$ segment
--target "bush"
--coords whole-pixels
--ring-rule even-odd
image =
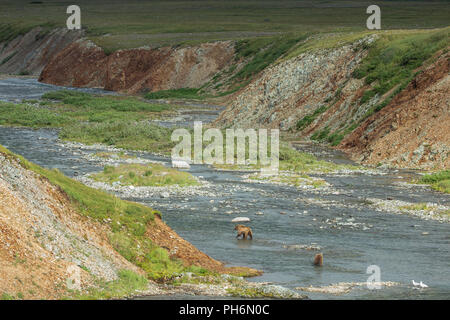
[[[312,123],[318,116],[319,115],[327,110],[328,108],[327,106],[323,105],[315,110],[312,114],[308,115],[307,115],[298,121],[296,125],[297,130],[302,130]]]
[[[418,182],[423,183],[431,185],[433,189],[443,192],[448,193],[450,193],[450,170],[446,170],[442,171],[431,174],[426,175],[422,177]]]

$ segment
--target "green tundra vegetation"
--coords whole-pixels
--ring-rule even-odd
[[[117,153],[113,152],[98,152],[94,153],[94,156],[99,158],[108,159],[136,159],[137,157],[129,154],[124,151],[121,151]]]
[[[441,192],[450,193],[450,170],[445,170],[434,173],[425,175],[420,179],[417,181],[420,183],[429,184],[434,189]]]
[[[199,89],[195,88],[180,88],[182,89],[160,90],[162,91],[153,92],[149,92],[143,95],[147,99],[165,99],[170,98],[175,99],[179,98],[186,99],[203,99],[204,97],[203,95],[199,94]]]
[[[432,30],[388,31],[378,35],[377,40],[367,47],[368,54],[353,74],[354,78],[363,79],[368,87],[358,103],[364,104],[377,95],[382,98],[377,104],[370,108],[358,122],[354,122],[332,133],[328,127],[318,131],[311,136],[312,140],[327,142],[334,146],[339,144],[345,136],[357,128],[360,122],[383,108],[399,93],[405,88],[418,73],[417,69],[423,65],[431,62],[435,54],[441,50],[447,50],[450,43],[450,27],[442,29]],[[309,115],[305,116],[297,122],[297,130],[302,130],[315,120],[320,114],[327,110],[329,106],[322,106]],[[338,43],[345,43],[347,39],[357,40],[353,36],[349,38],[345,37],[336,43],[336,37],[329,45],[334,45]],[[364,32],[356,35],[360,38],[370,33]],[[321,41],[321,47],[328,46]]]
[[[226,1],[204,0],[184,0],[172,1],[162,0],[146,1],[132,0],[125,2],[118,0],[101,0],[97,1],[77,0],[82,16],[82,25],[91,39],[109,52],[119,49],[147,46],[180,45],[219,40],[232,40],[269,36],[276,33],[297,32],[310,32],[361,31],[366,28],[366,8],[373,3],[369,1],[347,0],[328,1],[294,0],[230,0]],[[432,28],[447,26],[450,9],[447,1],[392,1],[382,0],[377,2],[382,11],[382,25],[384,29],[399,29]],[[66,10],[68,3],[52,1],[5,0],[0,3],[0,12],[8,12],[2,18],[2,23],[13,29],[5,32],[6,37],[12,38],[13,33],[19,34],[36,25],[59,27],[65,27],[67,17]]]
[[[65,140],[88,144],[101,143],[125,149],[147,151],[169,155],[176,143],[171,141],[172,128],[165,128],[148,122],[157,119],[163,112],[170,112],[171,106],[149,103],[134,97],[108,96],[100,96],[86,93],[67,90],[45,93],[42,101],[32,101],[28,103],[16,104],[5,102],[0,102],[0,125],[16,126],[60,128],[59,137]],[[324,171],[334,171],[348,166],[340,166],[324,161],[317,160],[314,156],[299,152],[283,144],[280,148],[280,169],[299,172]],[[217,165],[228,169],[239,169],[239,166]],[[181,182],[183,185],[191,181],[184,176]],[[226,134],[223,130],[223,143],[225,148]],[[246,158],[248,158],[248,138],[246,144]],[[204,142],[204,148],[210,143]]]
[[[99,123],[109,123],[118,120],[127,119],[128,121],[151,120],[158,118],[163,114],[169,113],[175,107],[165,104],[157,104],[149,103],[135,97],[111,96],[110,95],[102,96],[68,90],[61,90],[63,91],[52,92],[44,94],[41,101],[33,101],[20,104],[16,104],[5,102],[0,102],[1,106],[0,111],[0,124],[7,125],[28,126],[37,128],[42,127],[63,127],[71,124],[80,122]]]
[[[307,153],[298,151],[287,143],[285,142],[280,142],[279,151],[279,168],[281,173],[285,172],[293,178],[284,177],[285,183],[288,179],[294,181],[296,176],[301,180],[303,179],[310,178],[305,174],[314,173],[334,172],[342,170],[355,170],[362,169],[362,167],[351,165],[338,164],[318,159],[314,155]],[[217,169],[232,170],[259,170],[261,167],[259,154],[257,157],[257,164],[242,165],[236,164],[213,164]],[[245,158],[248,159],[249,155],[248,139],[246,139]],[[270,158],[270,139],[268,139],[268,149],[267,154]],[[236,150],[237,146],[235,146],[235,159],[236,157]]]
[[[90,176],[96,181],[105,182],[111,184],[118,181],[121,185],[146,186],[169,186],[167,185],[190,186],[199,185],[198,181],[189,173],[180,171],[170,168],[165,167],[159,164],[123,164],[116,167],[112,166],[105,166],[103,171]]]
[[[133,294],[137,291],[142,291],[148,288],[148,279],[144,276],[138,274],[132,271],[123,269],[118,271],[118,280],[106,282],[105,281],[97,280],[96,287],[89,288],[85,293],[81,294],[78,292],[69,292],[67,298],[65,299],[88,300],[119,299]]]
[[[61,128],[60,137],[64,139],[88,144],[101,143],[129,149],[169,153],[174,144],[170,140],[172,129],[164,128],[151,123],[151,121],[159,118],[165,114],[169,114],[175,107],[170,105],[149,103],[135,97],[109,96],[102,96],[68,90],[46,93],[40,103],[35,101],[16,104],[5,102],[0,102],[0,125],[19,126],[24,126],[36,128],[46,127],[51,128]]]
[[[359,102],[364,103],[377,94],[382,95],[386,93],[397,86],[399,91],[407,85],[415,74],[415,70],[419,67],[436,52],[447,47],[450,43],[450,27],[445,29],[436,31],[394,32],[382,36],[369,49],[369,53],[367,57],[354,73],[355,78],[364,79],[366,84],[371,85],[371,89],[366,91]],[[386,105],[389,99],[376,106],[369,114],[377,111]]]

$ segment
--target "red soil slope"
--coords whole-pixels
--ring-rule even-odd
[[[450,168],[450,161],[448,155],[450,151],[450,89],[450,54],[446,53],[441,55],[436,61],[427,67],[401,92],[385,107],[380,111],[372,115],[341,143],[340,148],[350,153],[353,158],[369,164],[384,163],[398,167],[411,167],[431,169]]]

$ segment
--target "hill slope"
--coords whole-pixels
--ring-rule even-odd
[[[366,120],[351,134],[343,141],[340,147],[352,154],[353,158],[369,164],[384,163],[398,167],[417,167],[429,169],[450,168],[450,132],[449,128],[450,118],[450,56],[448,52],[439,56],[438,60],[427,67],[402,91],[383,109]]]

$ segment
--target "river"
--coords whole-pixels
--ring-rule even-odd
[[[369,276],[365,271],[370,264],[380,266],[381,281],[395,281],[401,285],[371,291],[365,286],[358,287],[347,294],[335,295],[307,292],[312,299],[450,299],[450,224],[406,215],[399,215],[377,209],[366,202],[367,198],[403,200],[411,203],[430,202],[450,206],[450,196],[433,191],[426,187],[410,186],[398,182],[408,181],[416,175],[413,171],[395,170],[386,170],[377,174],[358,173],[347,175],[328,174],[321,177],[332,185],[331,189],[323,192],[315,190],[299,190],[293,187],[245,182],[242,172],[221,172],[202,165],[193,165],[189,171],[212,184],[216,196],[201,196],[135,199],[161,211],[167,224],[184,238],[211,256],[230,265],[242,265],[263,270],[264,275],[248,280],[270,282],[293,289],[299,286],[322,286],[343,282],[365,282]],[[74,176],[102,170],[100,164],[86,159],[84,155],[97,150],[78,149],[65,145],[58,140],[57,130],[0,127],[0,143],[31,161],[48,168],[57,168],[69,176]],[[42,84],[33,79],[0,79],[0,100],[37,99],[42,93],[59,87]],[[253,220],[249,223],[255,233],[252,241],[236,240],[231,219],[236,216],[247,216]],[[339,162],[349,162],[342,154],[325,148],[304,144],[297,147],[328,160]],[[320,268],[312,267],[312,260],[316,251],[300,249],[297,245],[312,245],[321,247],[324,257],[324,266]],[[423,289],[413,288],[412,279],[428,284],[429,288]],[[137,153],[140,157],[164,161],[168,160],[146,153]],[[211,119],[211,111],[205,110],[206,117]],[[255,215],[259,211],[264,215]]]

